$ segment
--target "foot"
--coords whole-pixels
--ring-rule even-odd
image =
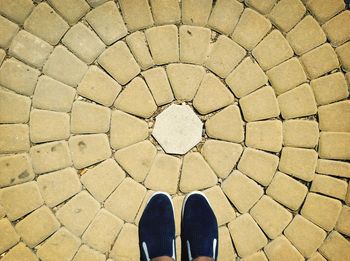
[[[150,198],[144,211],[139,223],[139,239],[141,258],[142,261],[147,261],[159,257],[169,257],[175,260],[175,232],[174,211],[170,195],[162,192],[156,192]]]
[[[182,241],[182,261],[191,261],[199,257],[206,257],[213,258],[213,260],[217,260],[218,246],[218,227],[216,218],[208,200],[204,194],[198,191],[196,191],[191,193],[185,198],[182,211],[182,229],[181,233]]]

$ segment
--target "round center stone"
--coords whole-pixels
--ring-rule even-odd
[[[192,148],[201,141],[202,135],[202,130],[203,124],[201,121],[193,111],[190,106],[186,105],[179,105],[173,104],[166,109],[156,117],[156,120],[152,134],[153,136],[167,153],[176,154],[184,154]]]

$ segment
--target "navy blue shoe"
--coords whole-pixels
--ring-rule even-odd
[[[164,256],[172,257],[175,261],[176,258],[175,241],[175,230],[174,211],[171,198],[169,194],[162,192],[156,192],[151,196],[140,220],[139,225],[139,239],[141,258],[142,261],[148,261],[155,257]]]
[[[211,257],[216,261],[218,253],[218,227],[216,218],[214,213],[206,196],[202,192],[196,191],[189,194],[185,199],[183,204],[182,215],[181,237],[182,239],[182,261],[191,261],[191,260],[201,256]]]

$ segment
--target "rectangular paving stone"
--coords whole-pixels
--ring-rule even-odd
[[[300,260],[300,261],[304,260],[304,258],[290,242],[283,236],[279,236],[279,237],[270,242],[269,244],[264,247],[264,251],[266,255],[269,260]]]
[[[47,3],[44,2],[37,5],[33,10],[29,16],[24,23],[24,29],[29,32],[37,36],[52,45],[56,45],[60,40],[65,33],[69,29],[69,25],[65,22],[63,18],[58,15]]]
[[[340,260],[344,259],[345,260],[350,258],[350,246],[349,241],[336,231],[332,231],[328,236],[322,245],[319,250],[321,254],[329,260]]]
[[[74,166],[78,169],[81,169],[99,162],[103,161],[111,156],[111,151],[107,135],[105,134],[91,134],[87,135],[77,135],[70,138],[68,142],[69,144],[69,148],[71,153]]]
[[[234,249],[232,243],[229,231],[227,227],[225,226],[221,226],[218,230],[219,239],[218,252],[218,260],[229,260],[236,257],[236,254]]]
[[[318,21],[322,24],[330,19],[345,8],[345,4],[344,1],[340,0],[329,1],[325,2],[321,5],[320,6],[317,0],[309,0],[305,3],[309,11],[315,16]]]
[[[336,159],[345,160],[350,159],[350,135],[349,133],[341,132],[321,132],[320,134],[319,147],[319,156],[320,158],[331,159]]]
[[[14,247],[10,249],[2,259],[4,261],[11,261],[23,259],[25,258],[25,260],[30,261],[38,261],[38,259],[37,257],[24,243],[20,242]]]
[[[282,122],[283,130],[283,144],[288,147],[314,148],[318,144],[319,134],[319,129],[317,121],[305,120],[293,119],[291,120],[286,120]]]
[[[324,30],[326,34],[328,39],[329,39],[333,46],[338,46],[344,43],[350,39],[350,30],[347,26],[343,26],[349,24],[350,20],[350,12],[349,10],[345,10],[339,14],[322,25],[322,29]]]
[[[2,0],[1,2],[0,13],[19,24],[23,24],[23,23],[27,17],[31,12],[34,6],[33,2],[30,0]]]
[[[350,178],[350,163],[339,161],[330,160],[324,159],[318,159],[318,161],[316,171],[317,173],[329,175],[334,176]]]
[[[7,49],[9,46],[13,38],[17,33],[19,30],[19,26],[4,17],[0,15],[0,27],[2,34],[2,36],[0,40],[0,47]]]
[[[349,60],[350,54],[350,43],[348,42],[336,48],[336,52],[337,54],[343,69],[347,72],[349,72],[350,70],[350,64]]]
[[[102,53],[98,59],[98,63],[120,84],[123,85],[127,83],[137,75],[140,73],[140,69],[137,63],[133,57],[128,47],[123,41],[119,41],[108,48]]]
[[[339,232],[347,236],[349,236],[350,234],[350,225],[348,221],[350,218],[350,207],[343,205],[342,208],[342,210],[338,219],[335,229]]]
[[[264,14],[264,15],[269,13],[277,1],[278,0],[268,0],[264,1],[256,0],[247,0],[246,3],[249,6],[257,10],[259,13]]]
[[[137,214],[135,218],[135,224],[138,225],[144,210],[150,198],[154,193],[155,192],[151,190],[147,190],[146,194],[139,209]],[[176,197],[176,196],[172,199],[174,207],[174,211],[175,225],[176,235],[179,235],[180,232],[177,230],[179,230],[180,218],[179,220],[180,215],[179,212],[181,212],[182,201],[181,200],[181,205],[180,207],[180,203],[175,201]],[[182,200],[184,197],[183,195],[183,197]]]
[[[241,258],[242,261],[268,261],[268,260],[264,252],[261,250],[262,251],[255,252],[255,253],[248,256],[244,258]]]
[[[12,221],[16,220],[29,213],[41,206],[44,202],[41,196],[38,185],[35,181],[31,181],[26,183],[13,186],[6,188],[0,189],[0,203],[3,207],[9,220]]]
[[[206,25],[212,9],[212,5],[213,1],[211,0],[195,1],[197,0],[183,0],[182,3],[181,7],[182,15],[182,23],[185,24],[191,25],[204,26]]]
[[[122,12],[125,23],[129,31],[134,31],[150,27],[154,24],[149,4],[147,0],[119,0],[119,4]]]
[[[113,43],[123,37],[127,34],[127,29],[125,25],[122,17],[116,5],[113,1],[109,1],[91,10],[86,16],[86,20],[102,40],[107,46]]]
[[[35,175],[32,168],[31,162],[27,154],[15,154],[17,155],[2,156],[0,159],[0,187],[6,187],[12,185],[23,183],[34,179]]]
[[[29,115],[31,104],[31,99],[28,97],[20,95],[7,91],[0,90],[0,101],[1,99],[0,108],[0,123],[27,123],[29,119]]]
[[[47,206],[52,207],[56,206],[74,195],[81,191],[82,187],[77,173],[73,168],[67,168],[62,170],[61,170],[42,175],[37,178],[37,182],[39,186],[42,196]]]
[[[106,259],[105,255],[104,255],[99,252],[92,249],[86,245],[82,245],[74,257],[73,261],[83,261],[91,259],[95,261],[105,261]]]
[[[33,94],[38,78],[40,71],[29,66],[21,62],[14,58],[9,58],[11,59],[6,59],[3,63],[0,68],[0,85],[1,85],[11,90],[23,95],[30,96]]]
[[[0,229],[2,236],[0,239],[0,253],[2,253],[6,251],[19,242],[20,238],[20,237],[15,230],[12,225],[7,218],[2,218],[4,219],[0,219]]]
[[[340,199],[341,200],[345,200],[347,192],[348,184],[346,181],[336,178],[331,177],[324,175],[315,175],[314,179],[313,179],[310,191],[319,193],[328,196]]]
[[[176,0],[151,0],[150,3],[152,11],[153,18],[156,25],[173,24],[179,23],[181,18],[180,3]]]
[[[3,124],[1,125],[0,126],[0,153],[12,153],[23,152],[28,151],[30,147],[29,136],[29,130],[28,125],[22,124]]]
[[[55,142],[51,142],[33,146],[30,149],[30,154],[32,161],[34,171],[36,174],[40,174],[61,169],[71,166],[72,164],[71,156],[69,150],[67,141],[57,141]]]
[[[181,231],[181,225],[182,207],[185,196],[177,196],[177,195],[172,198],[172,199],[174,207],[175,226],[175,232],[177,236],[180,235]],[[148,196],[148,199],[151,197],[154,192],[151,193],[148,191],[145,197],[145,200]],[[143,204],[146,205],[148,200],[145,203]],[[145,207],[144,205],[142,211]],[[140,217],[141,219],[141,214]],[[137,223],[138,225],[138,222]]]
[[[43,73],[55,79],[73,87],[75,87],[79,84],[87,70],[88,66],[79,59],[73,54],[64,47],[60,45],[54,48],[54,50],[45,64],[43,68]]]
[[[73,1],[67,0],[48,0],[48,1],[59,14],[71,25],[76,23],[88,12],[90,8],[88,4],[87,4],[85,0],[77,0]]]
[[[350,101],[346,100],[344,101],[338,102],[327,105],[321,106],[318,108],[319,126],[321,131],[346,132],[350,132]]]
[[[130,224],[126,223],[119,234],[117,240],[116,240],[111,252],[110,251],[110,256],[116,260],[126,261],[129,260],[135,261],[140,259],[140,253],[138,239],[138,227],[132,224]]]
[[[27,216],[15,225],[15,229],[19,234],[24,242],[30,247],[34,247],[43,241],[47,238],[57,230],[59,229],[60,225],[55,216],[48,207],[42,206]]]

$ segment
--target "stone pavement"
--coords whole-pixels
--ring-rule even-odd
[[[350,260],[350,107],[349,94],[350,72],[350,13],[342,0],[119,0],[0,0],[0,259],[4,261],[34,260],[53,261],[75,260],[112,261],[139,260],[138,239],[138,222],[147,201],[154,191],[166,191],[172,195],[175,208],[178,253],[180,253],[180,213],[184,195],[194,190],[202,190],[210,200],[219,224],[219,261],[231,261],[238,257],[242,260]]]

